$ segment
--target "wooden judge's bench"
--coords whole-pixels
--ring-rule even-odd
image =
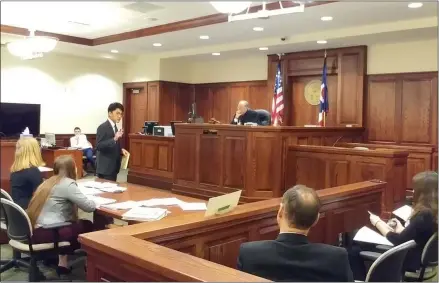
[[[364,128],[358,127],[276,127],[199,124],[175,124],[175,137],[163,137],[129,134],[129,148],[131,153],[130,168],[128,175],[128,182],[171,190],[176,193],[201,198],[206,198],[232,192],[238,190],[242,190],[241,202],[250,202],[279,197],[285,192],[286,160],[289,145],[314,145],[331,146],[339,142],[350,142],[361,141]]]

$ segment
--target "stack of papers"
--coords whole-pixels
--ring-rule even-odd
[[[399,208],[394,211],[393,212],[394,215],[400,218],[406,222],[407,222],[409,218],[412,213],[413,210],[411,206],[405,205],[400,208]]]
[[[354,241],[369,243],[380,245],[394,246],[393,245],[390,241],[388,241],[385,237],[373,230],[365,226],[364,225],[357,233],[354,238]]]
[[[102,207],[113,210],[122,210],[131,209],[139,206],[139,202],[133,201],[126,201],[124,202],[108,204],[104,204],[100,206]]]
[[[122,215],[122,220],[144,221],[154,221],[159,220],[166,216],[169,212],[165,209],[160,208],[140,207],[136,207],[131,209]]]
[[[92,181],[88,181],[86,182],[81,182],[81,185],[88,188],[94,188],[100,190],[104,192],[109,192],[114,193],[123,192],[127,189],[123,187],[119,187],[117,184],[113,183],[105,182],[104,183]]]
[[[148,207],[161,206],[166,206],[179,205],[184,202],[174,197],[172,198],[159,198],[142,201],[139,202],[140,206]]]
[[[202,211],[207,210],[207,207],[205,203],[189,203],[183,202],[178,205],[180,206],[182,210],[187,211]]]
[[[87,195],[87,198],[91,200],[99,207],[99,206],[109,204],[114,203],[117,201],[114,199],[105,198],[101,197],[92,195]]]

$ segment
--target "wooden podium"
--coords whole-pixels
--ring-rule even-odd
[[[286,188],[285,177],[288,173],[286,169],[286,154],[290,145],[332,145],[338,142],[360,140],[363,132],[364,128],[334,127],[286,127],[223,125],[199,124],[175,124],[176,133],[174,141],[173,192],[200,198],[207,198],[242,190],[241,202],[249,202],[263,200],[282,196]]]
[[[41,153],[42,151],[42,157],[45,163],[46,163],[46,167],[53,168],[54,163],[57,157],[64,155],[71,155],[73,158],[76,164],[77,170],[77,179],[82,178],[83,174],[82,163],[82,157],[83,155],[82,150],[56,149],[52,149],[42,148]]]

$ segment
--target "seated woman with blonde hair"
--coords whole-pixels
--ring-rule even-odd
[[[42,175],[38,167],[45,165],[42,159],[40,147],[37,140],[33,138],[22,138],[17,141],[14,161],[10,169],[11,173],[10,178],[11,190],[11,194],[13,201],[24,209],[28,207],[29,202],[34,192],[43,181]]]
[[[90,212],[94,211],[96,207],[94,202],[88,199],[79,189],[76,182],[76,164],[71,156],[64,155],[57,158],[54,165],[54,175],[39,186],[31,200],[27,212],[34,228],[32,239],[34,244],[52,242],[54,239],[53,231],[38,228],[42,226],[65,222],[72,222],[70,226],[63,227],[58,230],[59,234],[59,241],[66,241],[70,242],[70,247],[62,249],[59,258],[57,273],[58,275],[71,273],[68,268],[67,255],[72,253],[80,247],[77,239],[79,234],[91,232],[93,224],[87,220],[77,220],[78,207],[86,212]]]

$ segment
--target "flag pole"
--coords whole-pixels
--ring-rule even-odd
[[[323,126],[326,127],[326,110],[323,114]],[[325,48],[324,54],[325,60],[327,57],[327,51]]]

